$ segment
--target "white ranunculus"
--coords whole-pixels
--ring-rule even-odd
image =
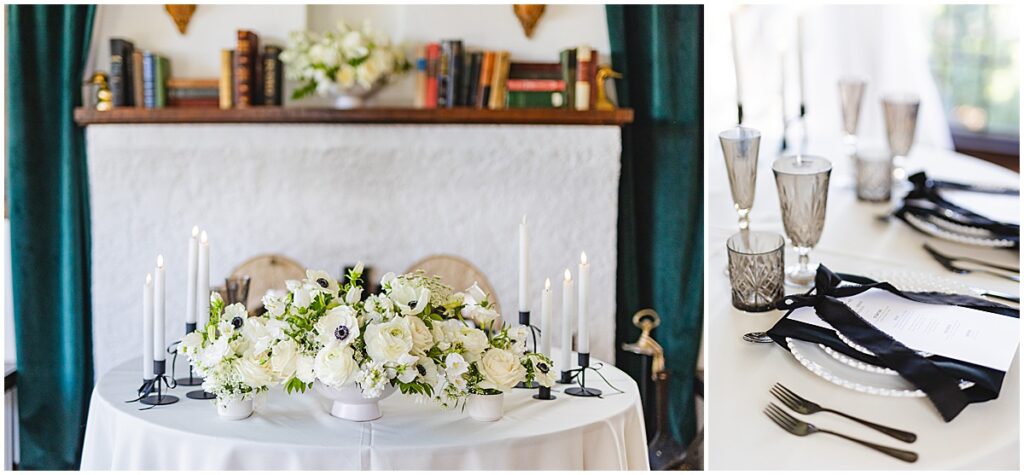
[[[352,381],[358,370],[358,366],[354,358],[354,353],[351,347],[333,343],[321,349],[316,356],[314,361],[313,370],[316,377],[325,384],[331,387],[339,389],[348,383]]]
[[[347,64],[342,64],[335,75],[335,81],[341,88],[348,89],[355,85],[356,79],[356,69],[352,66],[346,63]]]
[[[240,381],[251,388],[256,389],[268,386],[273,380],[273,376],[270,370],[265,366],[258,364],[258,362],[250,358],[241,358],[236,363],[236,369],[238,373]]]
[[[381,71],[373,61],[365,61],[356,67],[356,75],[357,81],[363,88],[370,89],[373,85],[381,76]]]
[[[555,382],[555,370],[550,364],[535,355],[531,355],[529,359],[534,369],[534,379],[540,386],[549,387],[549,388],[553,386]]]
[[[430,330],[420,317],[412,316],[404,317],[409,320],[412,333],[413,345],[413,353],[423,356],[433,345],[433,336]]]
[[[404,355],[408,355],[413,347],[412,331],[407,320],[399,318],[388,322],[368,324],[364,338],[367,354],[374,360],[380,362],[396,362]]]
[[[459,330],[459,340],[465,351],[465,356],[468,361],[472,362],[478,360],[483,353],[489,346],[489,341],[487,335],[481,330],[462,326]]]
[[[264,307],[269,315],[274,318],[280,318],[284,313],[287,307],[282,298],[267,293],[262,299]]]
[[[314,357],[303,354],[300,354],[297,359],[295,376],[304,383],[311,383],[315,380],[314,363]]]
[[[280,341],[273,347],[269,361],[270,367],[281,379],[287,379],[294,375],[297,368],[299,357],[298,347],[295,341],[290,339]]]
[[[332,297],[337,297],[340,288],[338,282],[325,271],[319,270],[306,270],[306,279],[310,287],[317,292],[326,294]]]
[[[317,333],[317,341],[322,344],[326,345],[336,341],[343,346],[347,346],[359,336],[360,332],[356,311],[351,307],[343,305],[331,309],[317,321],[314,327]]]
[[[493,389],[502,392],[507,392],[526,377],[526,369],[520,362],[519,357],[510,351],[497,348],[491,348],[485,352],[477,366],[483,378],[479,385],[482,389]]]
[[[400,310],[403,315],[416,315],[422,312],[429,303],[430,291],[426,287],[418,288],[405,279],[398,278],[391,281],[391,290],[388,295],[391,300]]]
[[[208,368],[216,366],[226,357],[231,353],[231,349],[228,335],[222,335],[203,349],[199,356],[199,360],[200,364]]]
[[[459,341],[460,337],[460,329],[465,326],[453,318],[433,323],[432,332],[434,341],[441,350],[445,351],[449,349],[451,345]]]
[[[444,363],[446,377],[451,381],[459,377],[467,371],[468,371],[469,366],[465,359],[459,353],[451,353],[446,356]]]

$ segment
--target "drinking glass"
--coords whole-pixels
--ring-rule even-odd
[[[873,202],[888,202],[891,196],[893,167],[892,155],[888,150],[876,149],[868,149],[866,150],[858,150],[854,157],[856,176],[856,195],[859,200]]]
[[[246,304],[249,290],[250,280],[250,276],[246,275],[236,277],[229,277],[225,279],[225,286],[226,296],[225,301],[227,305],[238,303]]]
[[[809,253],[820,239],[824,224],[828,193],[829,182],[832,166],[831,161],[820,157],[804,155],[796,155],[778,158],[772,165],[777,187],[784,228],[798,255],[798,263],[786,269],[786,283],[799,288],[809,288],[815,276],[809,265]]]
[[[720,133],[719,137],[725,160],[734,205],[739,217],[739,229],[744,230],[749,228],[749,215],[754,201],[759,146],[761,135],[759,131],[748,127],[736,126]]]
[[[842,116],[844,135],[844,142],[851,156],[855,152],[857,145],[857,131],[862,100],[864,91],[867,83],[863,79],[848,77],[839,80],[838,84],[841,104]]]
[[[902,180],[906,177],[905,163],[914,140],[918,113],[920,104],[918,95],[907,93],[905,94],[893,94],[885,96],[882,101],[888,142],[890,150],[893,155],[894,167],[893,174],[894,178]]]
[[[740,310],[751,312],[761,312],[773,310],[778,302],[784,297],[784,239],[776,233],[760,231],[741,230],[729,238],[726,243],[728,254],[728,264],[733,306]]]

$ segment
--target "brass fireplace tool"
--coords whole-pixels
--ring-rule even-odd
[[[623,343],[622,349],[650,359],[649,379],[655,387],[654,402],[655,411],[654,418],[654,435],[648,443],[650,465],[652,470],[664,470],[675,469],[681,465],[687,453],[682,445],[673,438],[668,427],[668,412],[670,373],[665,367],[664,351],[661,345],[651,337],[651,331],[660,325],[660,317],[654,309],[643,309],[633,314],[632,323],[641,330],[641,335],[635,343]],[[650,383],[644,380],[642,387],[647,388]],[[643,395],[646,402],[648,392],[645,388]],[[643,379],[647,379],[646,370]]]

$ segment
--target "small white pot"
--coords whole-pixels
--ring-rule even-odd
[[[250,398],[245,399],[231,398],[218,398],[216,401],[218,415],[225,420],[241,420],[250,417],[254,410],[254,401]]]
[[[489,395],[469,394],[467,402],[467,409],[471,418],[476,420],[489,422],[501,419],[503,415],[503,409],[504,393],[493,395]]]
[[[373,398],[366,398],[357,384],[351,382],[340,389],[331,388],[318,380],[314,384],[314,388],[317,392],[333,402],[330,411],[332,416],[342,419],[360,422],[379,419],[382,415],[379,406],[379,402],[393,394],[397,388],[390,385],[383,390],[381,396]]]
[[[358,85],[347,88],[342,88],[336,84],[332,85],[330,91],[330,95],[333,96],[334,108],[339,109],[355,109],[363,107],[367,99],[375,95],[380,89],[383,84],[383,81],[379,81],[368,89]]]

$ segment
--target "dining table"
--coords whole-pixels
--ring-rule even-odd
[[[856,391],[817,376],[780,345],[744,342],[744,333],[769,330],[785,313],[780,310],[749,314],[732,307],[725,241],[739,229],[718,137],[708,137],[706,177],[707,205],[706,349],[708,467],[715,469],[748,470],[809,469],[1019,469],[1020,362],[1018,349],[997,399],[969,405],[959,416],[947,424],[926,398],[882,396]],[[822,263],[835,272],[858,274],[909,272],[932,275],[970,287],[1020,295],[1018,282],[979,273],[959,274],[948,271],[923,248],[926,243],[945,254],[971,257],[1018,268],[1019,250],[974,247],[922,234],[898,219],[887,217],[910,186],[897,184],[890,202],[872,203],[857,200],[854,187],[853,163],[841,142],[808,141],[804,153],[821,156],[833,161],[823,235],[810,254],[812,263]],[[918,461],[909,464],[839,438],[819,433],[802,438],[787,433],[763,413],[769,402],[785,407],[768,392],[778,382],[806,399],[872,421],[918,434],[915,443],[904,443],[833,414],[796,415],[802,420],[858,438],[919,453]],[[914,146],[905,164],[909,174],[924,169],[930,178],[1018,188],[1020,176],[1014,171],[947,149]],[[777,144],[761,143],[754,203],[750,216],[750,229],[785,234],[771,164],[779,154]],[[785,264],[796,263],[796,254],[787,244]],[[805,291],[786,286],[786,295]]]

